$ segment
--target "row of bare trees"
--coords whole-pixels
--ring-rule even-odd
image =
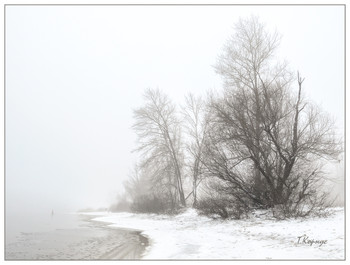
[[[215,66],[215,71],[223,77],[224,87],[221,92],[211,94],[205,99],[189,94],[185,100],[185,105],[177,109],[168,97],[158,89],[147,89],[144,94],[145,104],[134,112],[135,122],[133,128],[138,137],[138,150],[141,158],[137,172],[131,180],[126,183],[127,191],[132,194],[136,209],[149,209],[156,205],[160,210],[173,209],[188,205],[189,199],[196,208],[199,199],[213,200],[209,203],[200,203],[201,207],[220,207],[220,201],[225,203],[223,211],[227,217],[230,209],[279,208],[285,216],[307,214],[324,201],[325,197],[320,190],[324,176],[321,170],[324,161],[336,159],[341,152],[341,143],[334,134],[334,122],[319,108],[303,97],[303,79],[299,74],[295,77],[288,69],[287,64],[277,62],[275,55],[281,37],[276,33],[270,34],[255,16],[248,19],[242,19],[236,24],[235,33],[227,42]],[[197,189],[203,185],[200,195]]]

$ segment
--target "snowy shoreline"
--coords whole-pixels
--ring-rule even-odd
[[[91,213],[91,215],[99,215],[93,221],[106,222],[111,227],[143,231],[142,235],[148,238],[150,243],[142,257],[144,259],[287,259],[315,259],[338,260],[344,259],[344,208],[333,208],[334,213],[326,218],[314,218],[283,220],[275,220],[259,216],[244,220],[214,220],[204,216],[198,215],[194,209],[187,209],[184,213],[174,216],[150,214],[118,213]]]

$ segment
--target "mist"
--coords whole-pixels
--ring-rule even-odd
[[[256,14],[270,27],[283,33],[280,55],[289,61],[295,71],[299,70],[305,78],[305,89],[307,96],[320,105],[335,119],[339,134],[344,135],[344,32],[342,7],[272,6],[58,6],[6,6],[6,38],[5,135],[5,194],[7,213],[25,212],[36,213],[67,212],[89,207],[108,207],[123,190],[123,185],[138,155],[134,153],[136,137],[131,128],[133,121],[133,110],[143,103],[142,95],[145,88],[160,88],[177,103],[182,103],[187,92],[205,96],[206,91],[220,89],[223,83],[212,67],[237,18]],[[331,174],[339,180],[334,184],[334,193],[343,194],[343,167],[340,163]]]

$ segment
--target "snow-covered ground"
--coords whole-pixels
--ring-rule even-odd
[[[334,259],[344,259],[344,208],[333,208],[334,213],[326,218],[309,218],[305,219],[277,220],[259,215],[247,220],[214,220],[204,216],[198,215],[194,209],[189,209],[183,213],[175,216],[148,214],[118,213],[104,213],[93,220],[112,223],[108,226],[123,228],[141,230],[143,235],[149,237],[150,245],[142,258],[147,259]]]

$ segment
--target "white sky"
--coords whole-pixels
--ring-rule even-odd
[[[71,210],[89,206],[107,206],[112,202],[136,159],[136,154],[131,152],[135,147],[136,138],[132,130],[132,110],[142,104],[143,90],[148,87],[159,87],[179,104],[186,93],[204,94],[208,89],[221,89],[221,78],[215,74],[213,67],[223,44],[232,32],[232,27],[239,17],[257,15],[269,28],[278,30],[283,36],[280,48],[280,58],[288,60],[295,71],[299,70],[306,79],[304,83],[305,91],[312,100],[322,105],[324,109],[337,119],[337,128],[344,129],[344,7],[339,6],[23,6],[6,6],[6,201],[8,210],[16,210],[37,208]]]

